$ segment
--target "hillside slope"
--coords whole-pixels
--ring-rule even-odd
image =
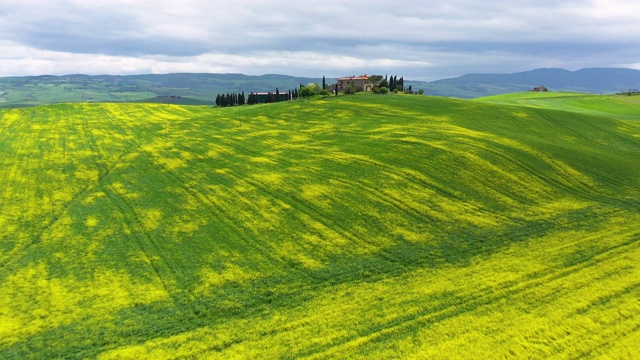
[[[612,94],[627,90],[640,88],[640,71],[635,69],[613,68],[588,68],[575,71],[571,71],[563,69],[538,69],[524,72],[508,74],[469,74],[454,78],[438,80],[429,83],[427,93],[431,95],[450,96],[465,98],[474,98],[509,93],[527,91],[536,86],[544,85],[552,91],[591,93],[596,94]]]
[[[471,357],[631,357],[640,338],[640,156],[640,122],[544,109],[427,97],[390,95],[343,97],[222,109],[158,104],[65,104],[0,111],[0,358],[97,357],[101,358],[234,357],[384,358]]]
[[[310,82],[321,83],[320,79],[271,74],[256,76],[237,74],[185,73],[171,73],[173,74],[120,75],[87,75],[79,74],[60,76],[37,76],[0,78],[0,107],[17,107],[69,102],[129,102],[134,101],[176,103],[186,105],[207,103],[214,104],[217,93],[273,91],[277,88],[284,91],[298,87],[301,83],[306,85]]]
[[[640,105],[640,96],[635,95],[631,96],[623,95],[596,95],[580,93],[546,93],[523,92],[479,98],[472,100],[478,102],[496,104],[521,106],[569,111],[576,113],[608,117],[621,120],[640,120],[640,115],[638,109]]]

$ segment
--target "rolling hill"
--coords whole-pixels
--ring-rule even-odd
[[[11,77],[0,78],[0,108],[22,107],[54,103],[77,102],[144,102],[169,103],[187,105],[214,105],[216,96],[221,93],[240,92],[271,91],[292,89],[313,82],[321,85],[321,78],[310,78],[271,74],[258,76],[251,76],[239,74],[216,74],[177,73],[169,74],[115,76],[111,75],[82,75]],[[406,80],[404,85],[411,86],[416,90],[423,89],[427,95],[431,95],[462,98],[473,98],[524,91],[543,84],[555,92],[612,93],[640,88],[640,71],[629,69],[584,69],[573,72],[561,69],[538,69],[533,71],[511,74],[472,74],[450,79],[445,79],[431,82]],[[336,80],[328,78],[327,82],[331,84]]]
[[[597,96],[581,93],[547,93],[524,92],[520,93],[513,93],[473,99],[476,101],[486,103],[523,106],[537,108],[551,109],[567,111],[584,114],[608,117],[613,117],[619,119],[637,120],[638,108],[640,105],[640,96],[636,95],[622,96]]]
[[[75,103],[0,110],[0,326],[0,358],[96,358],[105,359],[220,358],[407,358],[596,357],[633,358],[640,338],[640,136],[640,112],[615,96],[592,96],[598,108],[583,109],[589,99],[549,98],[546,106],[528,103],[521,94],[492,101],[473,101],[420,96],[345,96],[231,108],[135,103]],[[573,111],[559,110],[566,99]]]
[[[273,74],[256,76],[239,74],[178,73],[168,74],[128,75],[124,76],[112,75],[84,75],[80,74],[60,76],[37,76],[0,78],[0,107],[18,107],[69,102],[153,102],[187,104],[204,104],[215,105],[215,99],[218,93],[263,91],[288,90],[310,82],[321,83],[321,79],[307,78]]]
[[[470,74],[454,78],[440,80],[428,83],[427,93],[431,95],[450,96],[465,98],[474,98],[509,93],[526,91],[536,86],[543,85],[555,92],[576,92],[598,94],[613,94],[633,89],[640,89],[640,70],[617,68],[588,68],[575,71],[570,71],[563,69],[538,69],[530,71],[510,74]]]

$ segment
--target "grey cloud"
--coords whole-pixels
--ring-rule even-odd
[[[256,71],[279,72],[366,70],[368,66],[404,70],[407,75],[426,77],[474,72],[515,71],[541,67],[609,66],[638,63],[640,42],[637,38],[640,6],[631,0],[519,1],[500,0],[489,2],[454,0],[430,2],[407,0],[400,3],[381,0],[354,3],[334,0],[320,2],[288,1],[236,0],[231,5],[202,0],[164,1],[134,1],[123,0],[84,2],[77,0],[46,1],[42,0],[5,0],[9,3],[0,10],[0,42],[22,47],[35,55],[40,49],[64,54],[53,58],[67,59],[84,54],[103,55],[120,63],[131,63],[133,68],[173,70],[182,61],[186,70],[226,69],[248,73]],[[17,56],[13,50],[0,48],[0,60]],[[225,57],[234,57],[240,65],[224,61]],[[213,65],[204,58],[219,62]]]

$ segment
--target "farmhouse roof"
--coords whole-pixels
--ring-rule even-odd
[[[370,77],[366,74],[358,76],[343,77],[338,79],[339,80],[368,80],[369,78]]]

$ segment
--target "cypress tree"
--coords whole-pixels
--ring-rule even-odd
[[[280,100],[280,95],[279,90],[280,89],[276,88],[275,98],[275,102],[279,102]]]
[[[326,82],[325,77],[323,74],[322,83],[322,89],[326,89]]]
[[[386,74],[384,79],[380,81],[379,86],[380,87],[384,87],[389,88],[389,84],[388,79]]]

